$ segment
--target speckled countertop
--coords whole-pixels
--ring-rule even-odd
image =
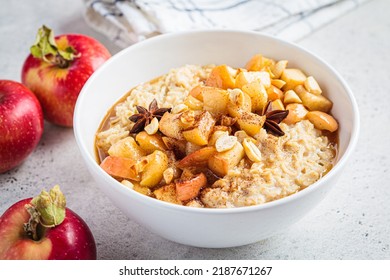
[[[168,241],[146,230],[129,219],[110,202],[97,187],[84,165],[74,138],[72,129],[61,128],[45,123],[45,131],[39,146],[23,165],[0,176],[0,214],[13,203],[23,198],[35,195],[43,188],[49,188],[59,183],[67,196],[68,206],[84,218],[93,232],[98,246],[98,258],[103,259],[390,259],[390,128],[390,99],[388,83],[390,79],[390,19],[388,15],[390,0],[373,0],[312,34],[298,43],[326,60],[338,70],[350,85],[356,97],[361,112],[361,133],[357,148],[337,184],[323,202],[303,219],[282,233],[252,245],[226,249],[204,249],[185,246]],[[82,2],[78,0],[44,1],[0,0],[0,79],[12,79],[20,82],[20,70],[36,32],[42,23],[53,28],[57,34],[75,32],[82,33],[95,37],[108,47],[113,54],[120,50],[86,25],[81,14]]]

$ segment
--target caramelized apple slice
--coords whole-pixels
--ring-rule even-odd
[[[214,116],[217,117],[226,114],[227,110],[228,98],[229,100],[227,91],[222,89],[210,87],[203,87],[202,89],[203,103],[203,109],[209,112]]]
[[[289,112],[287,116],[283,121],[285,123],[291,125],[289,124],[294,124],[304,119],[308,111],[302,104],[295,103],[291,103],[286,106],[286,110],[290,111]]]
[[[294,90],[300,98],[302,101],[303,105],[304,105],[311,111],[319,111],[326,112],[326,113],[330,111],[333,105],[332,101],[329,100],[329,99],[322,95],[316,95],[309,92],[305,89],[303,85],[298,85]]]
[[[313,123],[314,127],[321,130],[327,130],[331,132],[335,132],[338,128],[338,124],[336,120],[330,115],[320,111],[311,111],[306,114],[306,118],[312,123]]]
[[[238,142],[237,142],[233,148],[227,151],[223,152],[218,152],[211,156],[208,161],[208,165],[209,169],[219,176],[223,177],[224,176],[228,173],[229,169],[230,169],[237,165],[244,156],[245,154],[243,146]]]
[[[172,183],[159,188],[154,191],[153,193],[158,200],[160,200],[176,204],[181,204],[181,202],[177,199],[176,192],[176,188],[175,184]]]
[[[134,162],[138,160],[143,156],[145,155],[145,152],[140,148],[136,142],[133,137],[129,136],[125,138],[120,140],[111,146],[109,150],[108,149],[108,153],[110,156],[117,157],[128,158],[134,161]]]
[[[193,97],[202,102],[203,102],[202,88],[204,88],[200,85],[197,86],[191,89],[191,92],[190,90],[189,95],[193,96]]]
[[[268,72],[264,71],[256,71],[254,72],[241,72],[237,75],[236,80],[235,87],[238,88],[242,89],[243,86],[250,83],[255,82],[259,82],[264,85],[264,87],[268,88],[271,84],[271,80],[270,75]]]
[[[209,136],[216,122],[209,112],[205,111],[203,111],[200,115],[196,116],[196,119],[193,128],[183,131],[182,133],[185,139],[190,142],[197,145],[202,146],[207,145]]]
[[[178,140],[174,138],[168,137],[163,136],[162,139],[168,150],[172,151],[177,159],[179,159],[183,158],[186,154],[186,141],[184,140]]]
[[[277,99],[273,101],[272,101],[270,105],[270,106],[272,110],[272,111],[277,110],[285,110],[285,107],[282,101],[280,100],[282,99]]]
[[[192,95],[188,95],[185,99],[184,101],[184,105],[186,105],[189,109],[196,110],[202,110],[203,108],[203,102],[199,100],[193,96]],[[203,100],[203,97],[202,98]]]
[[[153,187],[157,185],[162,179],[163,177],[163,173],[168,167],[168,158],[167,156],[164,152],[157,150],[151,154],[146,157],[147,161],[147,163],[143,170],[142,175],[142,179],[140,183],[141,186],[149,187]]]
[[[178,140],[184,140],[183,134],[182,133],[182,129],[180,123],[180,114],[174,114],[167,112],[162,116],[162,117],[160,121],[159,122],[159,130],[165,135],[169,137],[174,138]]]
[[[272,70],[273,74],[274,74],[274,78],[279,79],[285,69],[286,69],[288,62],[287,60],[280,60],[282,61],[278,61],[274,66]]]
[[[194,198],[198,196],[200,189],[206,186],[207,182],[207,180],[206,176],[202,173],[199,174],[189,179],[183,180],[177,180],[176,183],[176,195],[178,200],[181,201],[186,201]]]
[[[258,114],[246,112],[242,112],[240,116],[237,118],[237,122],[240,129],[245,131],[248,135],[253,136],[258,133],[263,126],[266,117],[258,115]]]
[[[281,99],[283,96],[283,91],[276,87],[277,86],[272,85],[267,89],[268,99],[269,100],[273,101],[277,99]]]
[[[249,60],[245,66],[245,68],[249,71],[259,71],[265,68],[273,68],[275,64],[275,61],[272,59],[265,57],[260,54],[256,54]]]
[[[154,152],[155,150],[159,150],[163,151],[167,149],[163,141],[161,136],[157,134],[150,135],[144,131],[140,131],[136,136],[136,140],[140,146],[142,150],[149,154]]]
[[[182,169],[185,168],[194,166],[198,166],[207,165],[208,160],[216,151],[214,147],[208,146],[195,151],[188,155],[178,162],[177,166]]]
[[[215,67],[214,67],[210,75],[205,82],[206,87],[207,86],[214,87],[223,89],[234,88],[235,84],[235,80],[234,76],[235,76],[237,72],[238,71],[226,65],[220,65]]]
[[[290,89],[294,89],[296,86],[304,84],[305,80],[306,80],[306,76],[301,70],[293,68],[288,68],[284,70],[281,76],[281,79],[287,83],[283,86],[283,90],[286,91]]]
[[[262,64],[263,56],[260,54],[256,54],[246,63],[245,68],[249,71],[260,71],[263,66]]]
[[[285,92],[284,97],[284,104],[297,103],[302,103],[302,101],[299,97],[294,90],[289,90]]]
[[[111,156],[107,156],[100,165],[105,172],[114,177],[121,178],[130,179],[135,181],[139,181],[140,179],[139,175],[134,168],[135,162],[134,160],[128,158]]]
[[[259,82],[254,82],[247,84],[242,87],[243,92],[244,92],[250,96],[252,106],[251,111],[254,112],[260,111],[261,112],[267,103],[268,99],[268,95],[267,91],[264,86],[264,85]]]

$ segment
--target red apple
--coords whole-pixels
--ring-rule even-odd
[[[98,41],[90,37],[79,34],[66,34],[55,37],[50,29],[44,26],[39,31],[37,37],[36,44],[31,47],[31,53],[24,63],[22,71],[22,82],[36,94],[42,106],[45,119],[50,122],[59,125],[69,127],[73,126],[73,116],[75,104],[78,96],[83,86],[93,72],[107,60],[111,56],[108,50]]]
[[[96,246],[93,235],[85,222],[76,213],[65,207],[65,200],[57,185],[48,193],[44,191],[34,199],[31,198],[22,200],[9,207],[0,218],[0,260],[9,259],[23,260],[30,259],[59,260],[96,259]]]
[[[0,173],[6,172],[20,164],[36,147],[42,135],[44,126],[42,109],[36,97],[30,90],[20,83],[8,80],[0,80]]]

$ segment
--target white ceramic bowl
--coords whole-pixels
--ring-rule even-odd
[[[161,35],[134,45],[115,55],[92,75],[84,87],[77,101],[74,119],[74,131],[79,148],[89,170],[103,192],[129,217],[153,232],[167,239],[180,243],[195,246],[216,248],[238,246],[252,243],[266,238],[286,228],[299,220],[319,203],[335,184],[357,141],[359,128],[359,117],[356,102],[349,88],[337,72],[324,61],[307,51],[293,44],[268,36],[253,32],[233,31],[220,31],[199,31]],[[172,68],[190,64],[226,64],[236,67],[242,67],[255,53],[261,53],[266,56],[276,59],[287,59],[290,67],[297,67],[316,77],[326,95],[334,102],[332,113],[339,122],[339,151],[337,163],[327,175],[314,184],[294,195],[262,205],[231,209],[200,209],[174,205],[145,196],[125,187],[104,172],[95,161],[94,148],[94,137],[101,121],[113,104],[137,84],[147,81],[166,73]]]

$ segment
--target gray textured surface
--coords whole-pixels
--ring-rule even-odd
[[[99,259],[390,259],[390,168],[389,142],[390,102],[388,84],[390,77],[390,19],[388,15],[390,0],[374,0],[321,29],[298,43],[325,59],[339,71],[348,82],[356,96],[361,114],[361,136],[356,150],[337,185],[322,203],[302,220],[284,232],[266,240],[244,247],[225,249],[205,249],[188,247],[165,240],[139,226],[123,215],[98,189],[83,163],[71,129],[63,129],[46,123],[44,135],[37,149],[22,166],[0,176],[0,213],[4,212],[11,204],[23,198],[35,195],[43,188],[47,188],[59,183],[67,196],[68,206],[84,218],[93,232],[98,246]],[[114,53],[118,51],[116,47],[92,30],[84,23],[81,13],[82,3],[76,0],[66,1],[14,1],[0,0],[0,79],[11,79],[20,81],[20,70],[30,45],[34,40],[36,31],[43,23],[53,28],[57,34],[76,32],[87,34],[98,39]]]

